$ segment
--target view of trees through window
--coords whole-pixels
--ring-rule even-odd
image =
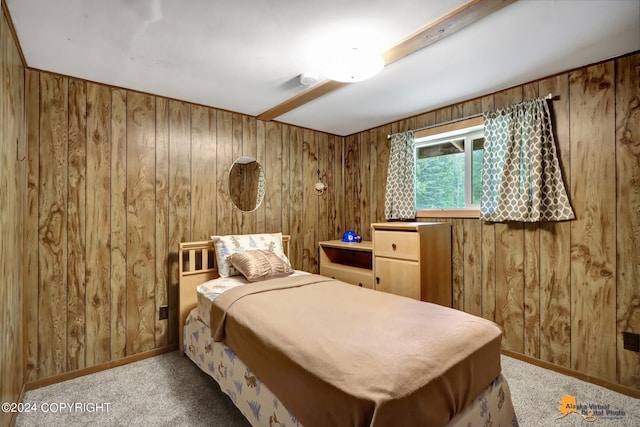
[[[476,132],[473,136],[463,135],[450,139],[423,145],[417,144],[416,153],[416,209],[452,209],[467,208],[471,205],[479,205],[481,197],[481,183],[483,148],[484,138]],[[466,172],[467,164],[469,164],[471,170]],[[465,160],[470,156],[469,163]],[[469,192],[466,196],[465,191]]]

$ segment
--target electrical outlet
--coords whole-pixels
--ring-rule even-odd
[[[159,320],[161,320],[168,319],[169,315],[169,309],[168,305],[163,305],[159,307]]]
[[[640,334],[628,332],[623,332],[623,348],[631,351],[640,352]]]

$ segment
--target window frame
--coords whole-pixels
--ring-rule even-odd
[[[417,156],[417,149],[422,146],[435,145],[457,136],[465,135],[465,208],[416,209],[416,218],[436,218],[440,217],[459,218],[479,218],[480,214],[480,204],[471,204],[472,196],[472,181],[473,139],[477,139],[478,135],[484,135],[484,118],[480,116],[445,124],[433,126],[414,133],[415,142],[414,155]]]

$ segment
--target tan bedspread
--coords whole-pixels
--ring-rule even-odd
[[[304,426],[443,426],[485,389],[500,372],[501,331],[494,323],[453,309],[357,287],[316,274],[264,281],[232,289],[217,297],[211,309],[212,334],[215,341],[225,341],[296,417]]]

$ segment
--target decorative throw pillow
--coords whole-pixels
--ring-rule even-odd
[[[227,262],[227,257],[232,254],[244,252],[250,250],[262,249],[271,251],[290,266],[289,261],[284,253],[282,241],[282,233],[264,233],[262,234],[232,235],[216,236],[211,236],[214,242],[216,261],[219,276],[224,277],[234,276],[240,274],[236,269]]]
[[[258,249],[260,250],[251,250],[232,254],[227,257],[227,262],[243,275],[249,282],[254,282],[291,274],[293,270],[289,264],[285,262],[271,251]]]

